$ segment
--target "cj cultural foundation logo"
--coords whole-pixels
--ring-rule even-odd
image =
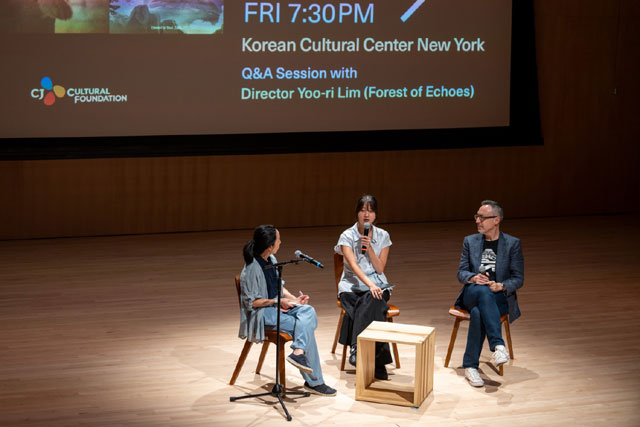
[[[31,90],[31,97],[42,101],[47,106],[52,106],[55,102],[57,98],[63,98],[66,93],[66,89],[62,86],[58,85],[54,85],[52,81],[49,77],[42,77],[40,84],[41,88],[35,88]]]
[[[62,86],[54,83],[50,77],[45,76],[41,79],[39,88],[33,88],[30,93],[31,97],[36,100],[41,101],[47,106],[53,106],[57,98],[72,98],[74,104],[95,103],[126,103],[128,96],[125,94],[112,94],[109,88],[102,88],[98,87],[90,88],[72,88],[66,89]]]

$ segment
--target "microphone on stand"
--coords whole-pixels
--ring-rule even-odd
[[[364,225],[364,236],[368,236],[370,229],[371,226],[369,222],[365,222]],[[366,253],[367,249],[368,248],[364,245],[362,245],[361,253],[364,254]]]
[[[320,262],[309,256],[303,253],[299,250],[296,250],[294,254],[295,254],[296,257],[301,259],[319,268],[324,268],[324,265]]]

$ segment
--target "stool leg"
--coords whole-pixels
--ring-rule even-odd
[[[505,365],[500,365],[499,370],[499,375],[502,376],[503,376],[503,366]]]
[[[231,379],[228,385],[232,385],[234,384],[247,357],[251,347],[253,343],[248,340],[246,340],[242,351]]]
[[[337,325],[336,331],[332,347],[331,353],[334,354],[336,349],[340,332],[341,327],[343,322],[344,313],[345,313],[343,309],[341,309],[341,311],[338,324]]]
[[[259,359],[256,369],[256,374],[260,374],[261,369],[268,349],[269,341],[265,340],[263,344]]]
[[[447,354],[444,365],[446,367],[448,367],[452,353],[459,326],[461,319],[457,318],[456,317],[454,324],[448,349]]]

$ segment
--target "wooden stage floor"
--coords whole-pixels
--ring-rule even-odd
[[[235,386],[227,385],[244,342],[237,337],[239,317],[233,277],[242,267],[241,249],[252,233],[245,231],[0,242],[0,425],[183,426],[201,425],[242,426],[286,424],[279,406],[270,398],[229,403],[229,397],[268,390],[274,379],[274,348],[270,348],[262,375],[253,374],[260,349],[255,345]],[[522,238],[526,264],[525,285],[518,295],[523,316],[511,326],[516,359],[507,365],[501,378],[485,363],[480,364],[487,386],[476,390],[467,384],[460,368],[467,327],[462,325],[449,369],[442,367],[453,322],[447,311],[460,289],[455,277],[463,236],[475,231],[473,221],[386,225],[393,242],[386,274],[396,286],[392,300],[402,311],[396,322],[436,327],[435,388],[420,408],[411,408],[355,401],[355,371],[339,372],[340,354],[329,354],[338,317],[332,268],[332,248],[344,226],[281,230],[283,243],[278,258],[287,260],[297,248],[327,263],[323,271],[306,264],[286,267],[285,276],[289,289],[309,293],[319,319],[317,337],[326,383],[338,389],[338,396],[286,400],[294,425],[310,426],[345,425],[407,426],[414,425],[597,425],[640,426],[640,251],[634,246],[640,239],[640,215],[507,220],[502,230]],[[408,380],[413,362],[412,348],[400,346],[402,369],[389,371],[396,380]],[[287,364],[287,386],[298,388],[304,383],[297,371]],[[488,362],[490,354],[486,346],[480,361]]]

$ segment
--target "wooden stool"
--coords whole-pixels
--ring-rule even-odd
[[[444,366],[448,367],[457,334],[460,322],[470,320],[470,313],[468,311],[454,307],[449,308],[449,314],[453,316],[455,320]],[[504,325],[506,338],[507,338],[509,353],[511,360],[515,359],[513,351],[508,318],[508,313],[500,317],[501,324]],[[503,364],[499,368],[499,376],[503,375]]]
[[[374,321],[357,338],[356,396],[356,400],[360,400],[406,406],[419,407],[433,388],[434,357],[435,349],[435,329],[431,327]],[[384,381],[376,380],[374,376],[375,366],[375,345],[376,341],[411,345],[415,346],[415,376],[413,384],[398,383],[393,381]]]

